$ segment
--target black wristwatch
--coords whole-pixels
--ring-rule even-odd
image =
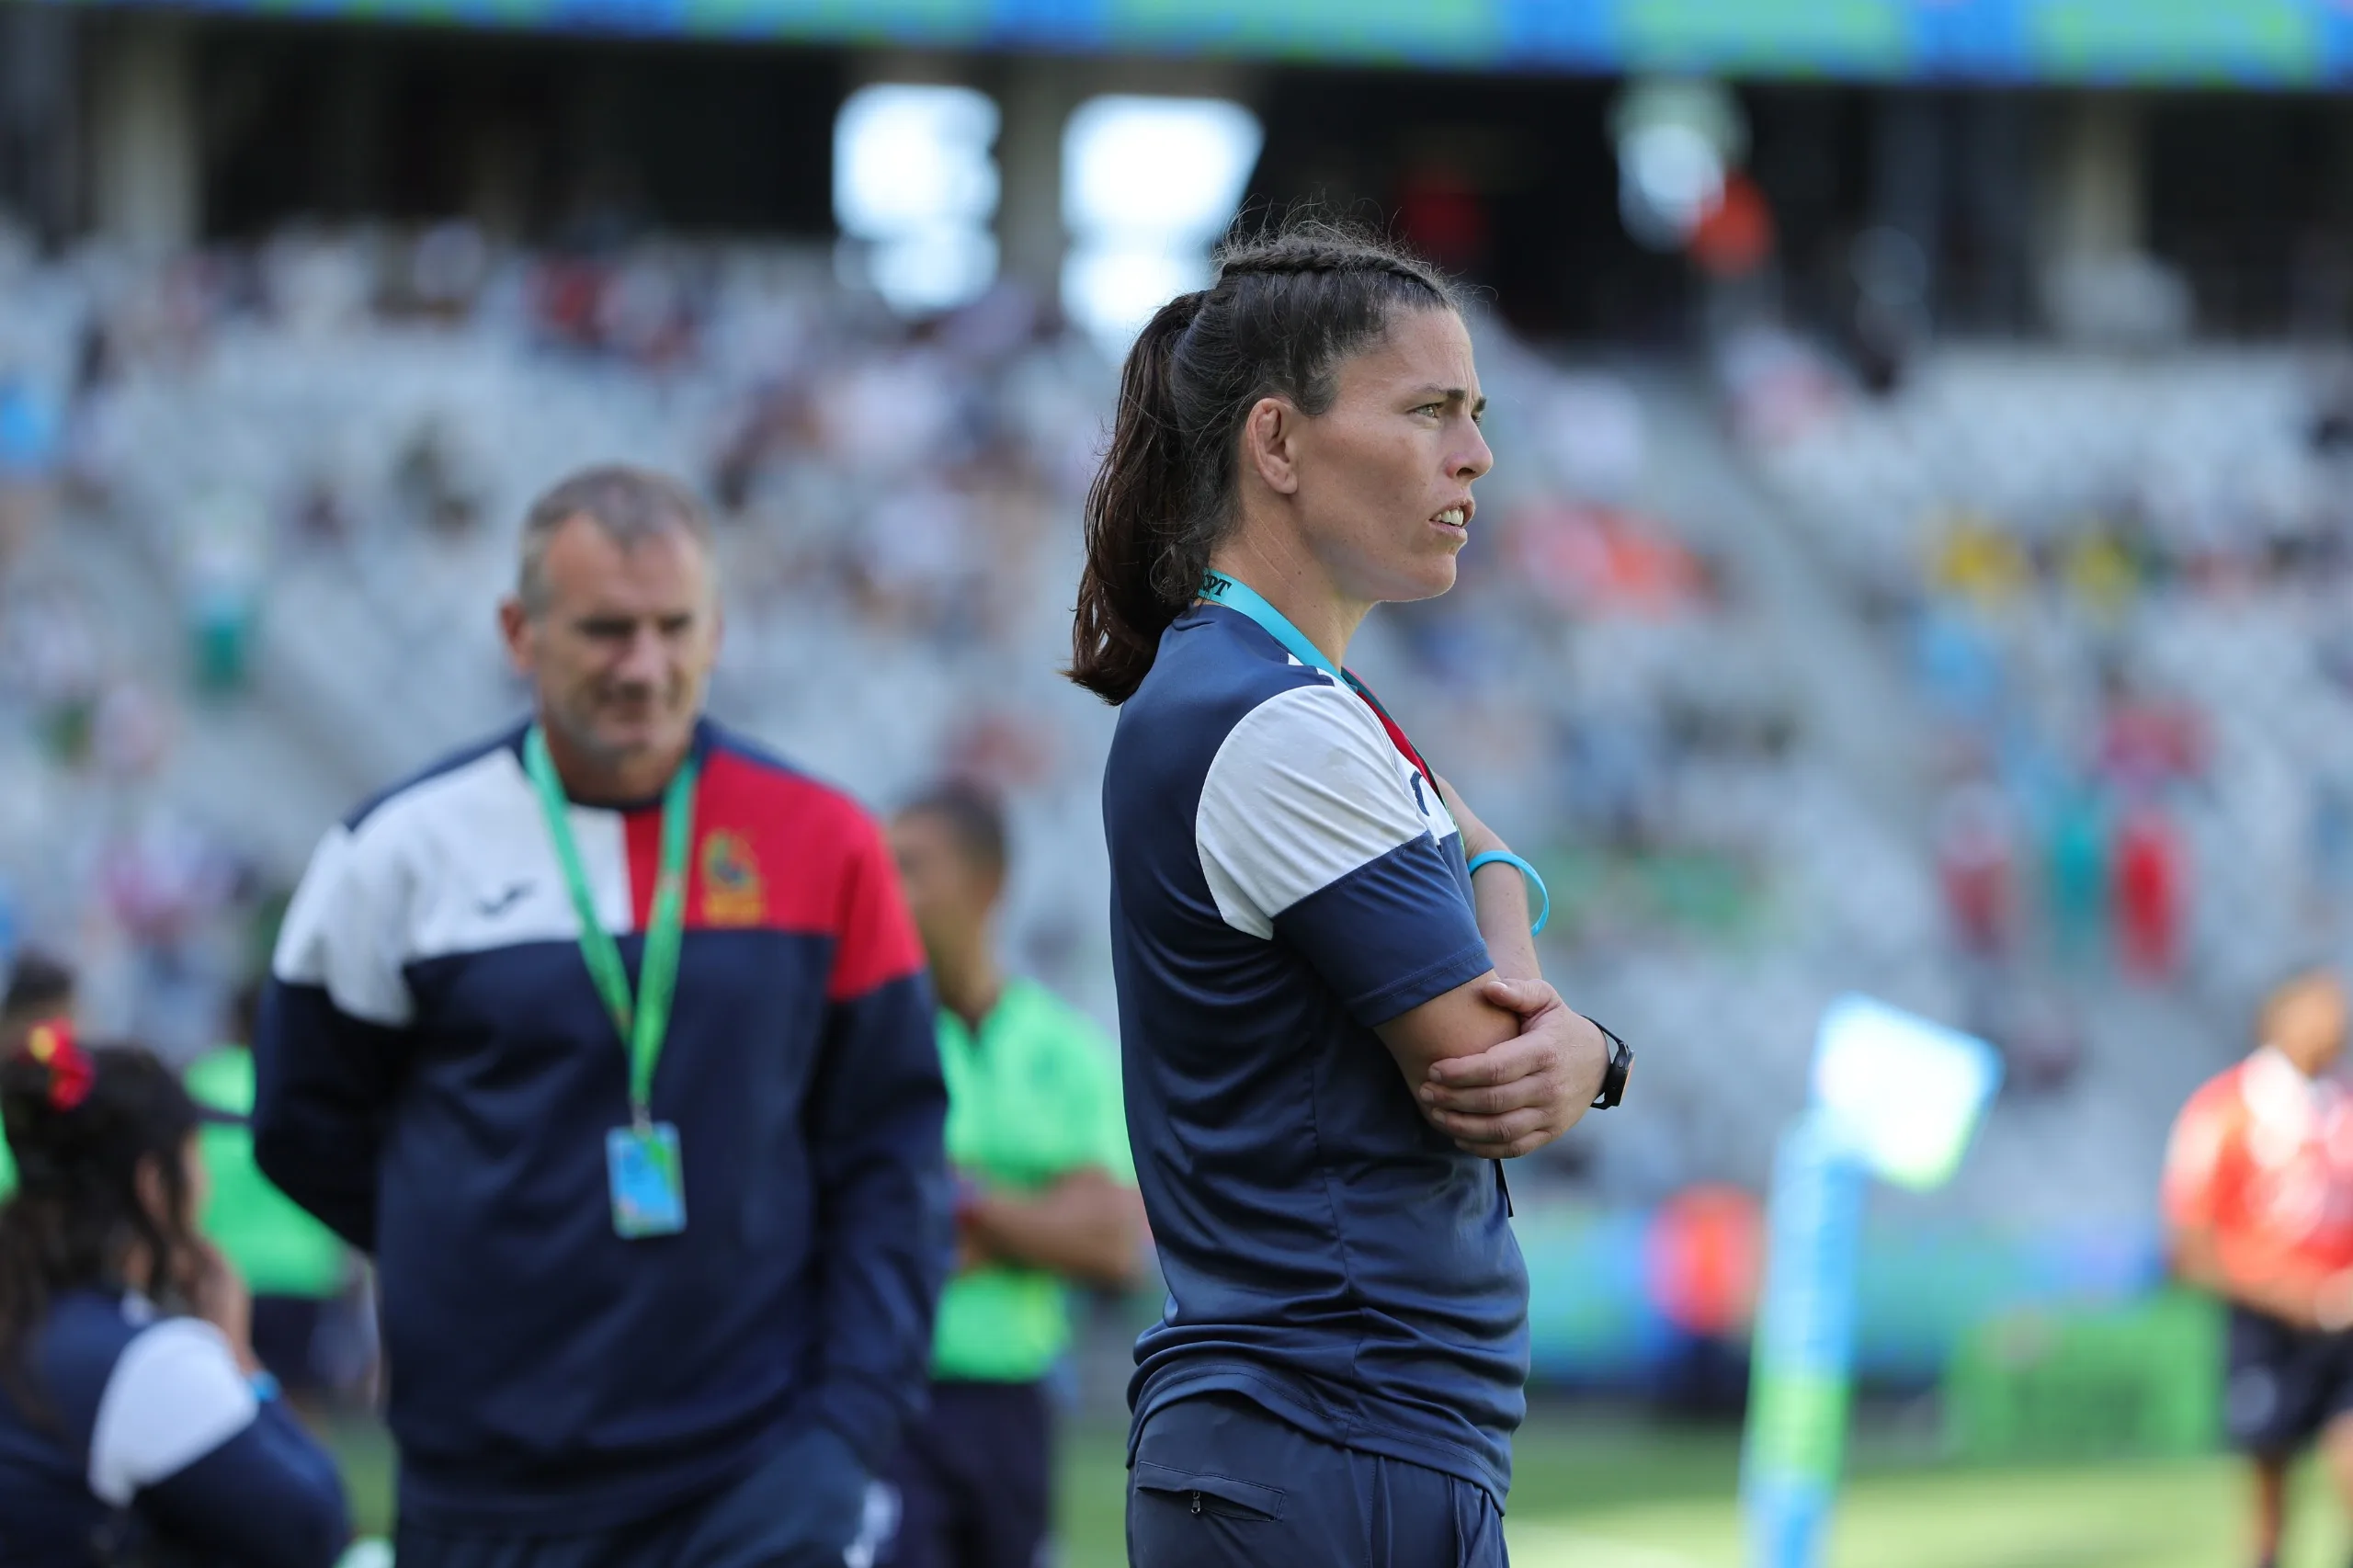
[[[1610,1029],[1596,1021],[1591,1020],[1609,1042],[1611,1051],[1599,1091],[1590,1108],[1604,1109],[1616,1108],[1622,1103],[1633,1057],[1631,1048]]]

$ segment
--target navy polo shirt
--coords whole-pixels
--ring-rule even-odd
[[[1153,671],[1122,709],[1107,767],[1104,808],[1112,871],[1112,927],[1131,1142],[1169,1292],[1161,1321],[1140,1337],[1131,1396],[1137,1431],[1158,1406],[1211,1390],[1240,1394],[1324,1441],[1435,1468],[1506,1495],[1528,1364],[1527,1278],[1496,1169],[1430,1128],[1375,1027],[1489,971],[1456,824],[1361,697],[1291,656],[1258,625],[1223,606],[1195,606],[1165,631]]]

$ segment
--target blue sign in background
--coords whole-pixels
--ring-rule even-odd
[[[200,9],[574,30],[772,39],[842,44],[886,43],[1228,56],[1438,68],[1586,73],[1677,71],[1847,79],[2318,86],[2353,79],[2353,0],[197,0]],[[53,0],[60,4],[142,4],[145,0]]]
[[[1754,1568],[1808,1568],[1817,1562],[1838,1483],[1852,1376],[1857,1300],[1855,1275],[1867,1183],[1862,1164],[1824,1120],[1803,1119],[1785,1136],[1777,1159],[1768,1219],[1768,1263],[1755,1339],[1754,1381],[1743,1459],[1742,1491]]]

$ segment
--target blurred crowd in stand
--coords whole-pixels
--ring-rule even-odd
[[[1907,665],[1938,746],[1938,847],[1960,932],[1974,952],[2038,951],[2073,964],[2109,956],[2134,978],[2243,984],[2300,953],[2336,951],[2353,909],[2353,860],[2346,855],[2353,773],[2344,624],[2353,519],[2344,385],[2329,367],[2285,351],[2209,351],[2171,362],[2018,351],[1952,351],[1893,394],[1765,444],[1765,463]]]
[[[1945,349],[1880,398],[1816,404],[1785,346],[1778,379],[1726,373],[1759,463],[1917,694],[1928,770],[1931,836],[1956,940],[2005,989],[2028,971],[2119,972],[2137,983],[2236,999],[2294,961],[2340,954],[2353,906],[2353,753],[2346,633],[2353,461],[2342,369],[2291,351],[2208,349],[2160,358],[2018,348]]]

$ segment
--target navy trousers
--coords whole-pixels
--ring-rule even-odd
[[[799,1435],[748,1475],[720,1492],[631,1525],[594,1532],[518,1535],[431,1529],[403,1520],[395,1535],[397,1568],[872,1568],[878,1542],[888,1528],[888,1505],[843,1439],[820,1426]]]
[[[1214,1392],[1187,1399],[1155,1411],[1140,1434],[1129,1480],[1127,1531],[1130,1568],[1508,1568],[1499,1508],[1483,1486],[1420,1465],[1323,1443],[1238,1396]]]
[[[891,1473],[899,1502],[899,1531],[878,1559],[883,1568],[1041,1568],[1052,1517],[1052,1443],[1050,1397],[1042,1384],[942,1381],[932,1384],[928,1410],[913,1425]]]

